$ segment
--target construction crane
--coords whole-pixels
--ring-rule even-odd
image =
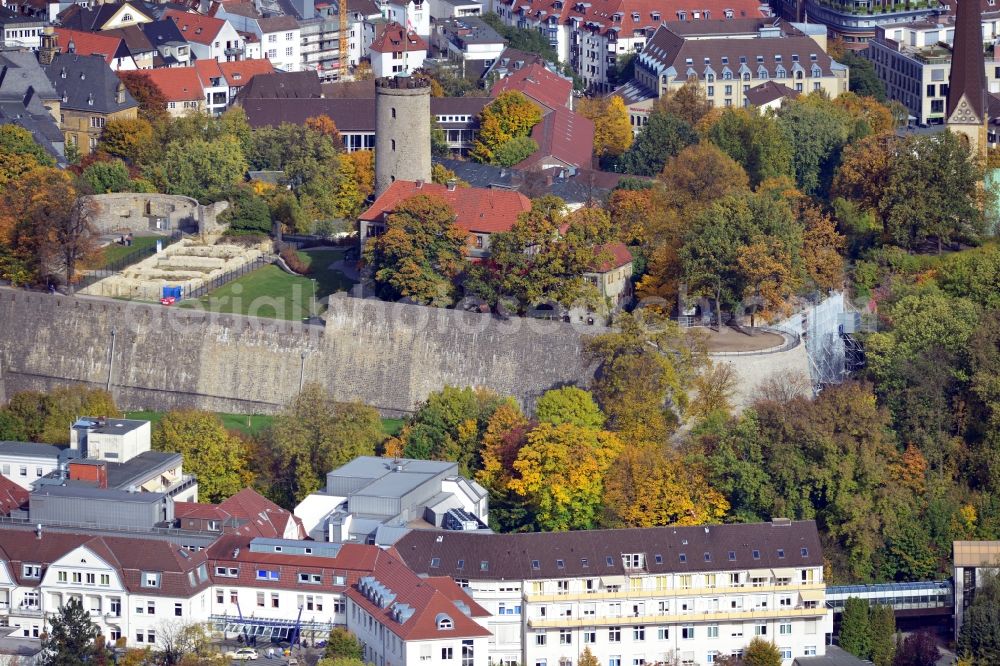
[[[339,10],[339,59],[338,80],[346,80],[348,76],[349,44],[349,39],[348,28],[349,30],[347,0],[338,0]]]

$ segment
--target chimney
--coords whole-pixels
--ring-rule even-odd
[[[38,523],[35,530],[36,534],[36,539],[41,540],[42,538],[42,524]]]
[[[450,191],[455,191],[457,185],[457,181],[454,179],[449,179],[446,184],[447,188],[447,191],[452,192]]]
[[[422,189],[424,182],[422,179],[418,179],[415,183],[415,188],[418,189]]]

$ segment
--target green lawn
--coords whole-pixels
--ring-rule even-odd
[[[330,264],[343,256],[344,250],[299,251],[299,255],[311,268],[310,277],[291,275],[273,265],[268,265],[223,286],[200,299],[201,306],[208,311],[298,321],[308,317],[313,306],[317,311],[311,314],[319,314],[319,300],[335,292],[349,290],[354,284],[342,272],[329,269]],[[316,301],[312,301],[314,285]],[[192,307],[182,302],[181,307]]]
[[[246,434],[253,435],[260,433],[271,425],[274,419],[273,415],[262,415],[256,414],[252,415],[225,413],[216,413],[227,429],[240,431]],[[127,412],[125,418],[147,420],[155,424],[163,418],[164,412],[149,411]],[[398,433],[404,423],[403,419],[396,419],[382,418],[383,428],[387,435],[394,435]]]
[[[103,268],[141,249],[155,246],[157,240],[162,239],[162,237],[156,236],[138,236],[134,238],[131,246],[125,246],[114,243],[102,248],[101,256],[96,263],[95,268]]]

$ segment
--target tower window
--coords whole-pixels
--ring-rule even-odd
[[[394,151],[396,150],[396,143],[394,139],[392,140],[391,141],[391,150]]]
[[[393,106],[391,109],[391,115],[394,120],[396,117],[396,110]]]

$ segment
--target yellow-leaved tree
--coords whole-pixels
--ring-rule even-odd
[[[493,163],[498,150],[509,142],[528,136],[533,128],[541,119],[542,115],[539,107],[519,91],[507,91],[498,95],[496,99],[484,108],[480,115],[480,130],[470,155],[476,161],[483,163]]]
[[[567,422],[560,425],[541,423],[527,434],[526,441],[513,464],[517,476],[509,481],[509,488],[527,500],[534,510],[537,528],[546,531],[593,528],[598,524],[601,512],[605,475],[624,448],[624,443],[614,433],[575,425]]]
[[[594,122],[594,155],[599,157],[619,156],[631,147],[633,140],[633,135],[627,110],[621,97],[617,96],[606,98],[593,98],[581,100],[577,107],[577,111]]]

